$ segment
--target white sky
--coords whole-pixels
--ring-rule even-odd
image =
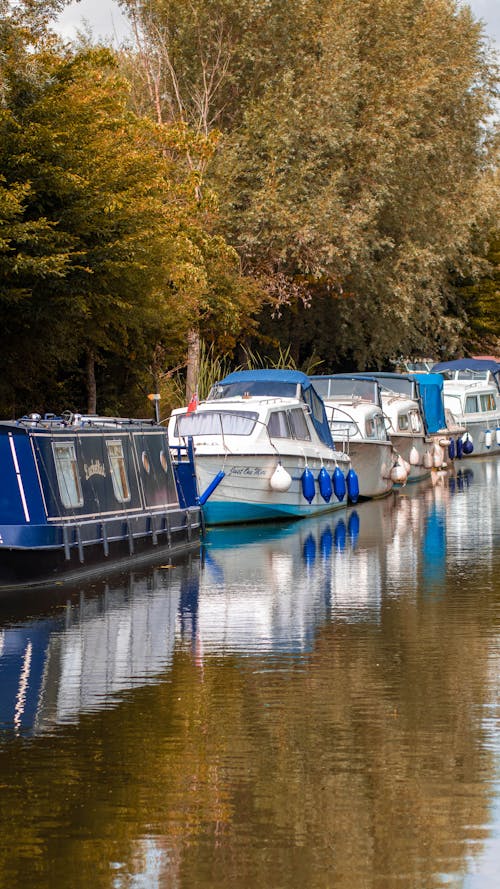
[[[118,6],[116,0],[80,0],[80,2],[72,2],[64,11],[59,18],[59,30],[63,37],[70,39],[74,37],[77,29],[82,28],[84,18],[90,24],[94,38],[102,38],[116,42],[126,37],[128,30],[127,23]],[[484,21],[486,34],[494,40],[500,48],[500,0],[468,0],[475,17]]]

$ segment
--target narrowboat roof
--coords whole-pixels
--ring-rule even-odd
[[[146,419],[111,417],[73,413],[68,411],[62,415],[33,413],[14,420],[0,420],[0,431],[12,431],[17,428],[26,431],[39,430],[55,432],[59,430],[63,431],[91,429],[104,429],[130,427],[136,428],[153,427],[163,428],[153,419]]]

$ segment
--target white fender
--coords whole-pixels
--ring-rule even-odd
[[[292,480],[290,475],[279,462],[270,478],[269,483],[272,490],[279,492],[285,492],[289,490]]]
[[[406,484],[409,472],[406,467],[408,464],[399,456],[396,462],[393,466],[391,470],[390,477],[394,484],[399,484],[403,485]]]
[[[443,464],[444,460],[444,454],[443,449],[440,444],[436,442],[434,445],[432,455],[432,460],[433,466],[437,469],[441,468]]]
[[[415,446],[412,446],[412,447],[409,454],[409,459],[410,465],[417,466],[420,462],[420,457],[418,451]]]

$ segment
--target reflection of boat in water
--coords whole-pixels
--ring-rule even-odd
[[[120,701],[120,697],[126,690],[155,681],[171,662],[176,637],[177,619],[184,599],[189,600],[193,583],[198,584],[199,559],[189,555],[178,567],[167,566],[119,576],[102,584],[100,593],[91,588],[81,590],[78,597],[66,604],[63,611],[54,609],[54,598],[47,592],[45,598],[50,610],[36,619],[20,620],[18,603],[11,599],[11,619],[0,628],[0,725],[20,732],[30,730],[39,733],[52,730],[56,724],[76,722],[80,714],[105,708]],[[41,594],[38,599],[39,611],[43,600]]]
[[[178,648],[192,651],[197,664],[212,655],[297,655],[313,649],[317,635],[326,623],[381,625],[390,599],[407,596],[412,604],[419,595],[435,595],[445,590],[449,568],[479,558],[499,531],[496,498],[485,499],[485,491],[500,487],[500,461],[477,459],[471,469],[464,468],[454,477],[435,473],[423,485],[406,487],[379,500],[366,501],[339,514],[332,513],[298,522],[210,528],[206,534],[200,560],[192,555],[176,567],[149,568],[118,576],[94,588],[80,590],[61,611],[55,590],[27,601],[16,595],[2,606],[11,610],[0,626],[0,725],[19,731],[49,732],[58,724],[77,721],[80,714],[120,704],[127,690],[158,681],[170,666]]]

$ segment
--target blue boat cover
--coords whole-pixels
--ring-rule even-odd
[[[416,373],[414,376],[418,382],[421,399],[421,403],[424,411],[427,430],[430,434],[446,428],[446,421],[444,409],[443,394],[443,377],[437,373]]]
[[[280,369],[264,369],[262,370],[249,370],[237,371],[230,374],[214,386],[212,392],[219,392],[209,398],[240,396],[244,394],[284,397],[297,397],[297,390],[299,386],[299,396],[311,408],[311,418],[315,428],[322,442],[333,449],[334,445],[323,401],[315,389],[311,380],[307,375],[299,371]]]
[[[437,373],[445,371],[464,370],[468,370],[480,372],[489,371],[494,374],[500,373],[500,363],[489,359],[484,359],[464,358],[452,361],[437,363],[431,369],[431,373]]]

